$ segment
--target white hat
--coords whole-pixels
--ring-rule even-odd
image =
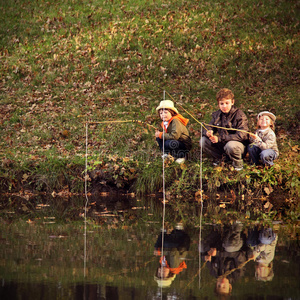
[[[178,110],[174,107],[174,105],[173,101],[169,100],[165,100],[161,101],[159,106],[156,109],[156,111],[159,111],[161,109],[170,109],[176,113],[177,114],[179,114]]]
[[[170,286],[176,277],[176,275],[175,273],[172,277],[164,278],[160,278],[155,276],[154,278],[158,285],[158,287],[160,287],[165,288]]]
[[[273,122],[275,122],[276,118],[276,116],[272,113],[268,111],[262,111],[264,112],[260,112],[257,117],[258,120],[262,115],[266,115],[270,117]]]

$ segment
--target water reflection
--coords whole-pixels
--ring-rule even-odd
[[[161,207],[156,200],[136,201],[130,198],[125,201],[119,198],[115,206],[101,198],[92,201],[88,212],[86,277],[83,276],[83,249],[83,219],[72,221],[66,219],[63,223],[60,215],[61,211],[56,211],[55,204],[39,209],[39,215],[29,214],[27,209],[25,217],[12,219],[11,215],[5,217],[4,212],[0,217],[0,299],[91,299],[135,300],[178,299],[182,300],[227,298],[235,299],[300,299],[299,278],[300,253],[299,242],[299,227],[279,225],[271,226],[250,226],[237,221],[214,225],[202,224],[202,241],[199,243],[199,225],[186,220],[184,226],[177,224],[179,216],[167,213],[168,224],[166,232],[161,232]],[[68,207],[72,204],[71,215],[80,216],[84,201],[68,200]],[[13,207],[7,207],[7,212],[11,212],[18,202],[12,201]],[[50,222],[44,222],[46,217],[57,217]],[[201,289],[198,283],[199,275],[201,279]],[[128,208],[118,203],[126,203]],[[199,253],[202,257],[199,263]]]
[[[278,239],[278,235],[274,232],[272,228],[264,228],[260,229],[256,227],[250,230],[247,240],[248,245],[252,251],[253,257],[256,263],[255,266],[255,276],[257,280],[266,281],[270,281],[274,278],[273,262],[275,254],[275,250]]]
[[[265,281],[272,281],[274,276],[273,263],[278,236],[272,228],[255,226],[256,227],[243,228],[243,224],[239,221],[235,221],[233,224],[222,227],[212,227],[204,240],[200,244],[200,251],[204,257],[205,263],[211,275],[216,278],[216,282],[214,290],[216,295],[221,299],[227,299],[232,293],[235,285],[237,285],[241,282],[240,278],[244,276],[247,264],[251,261],[255,261],[255,276],[256,280]]]
[[[242,277],[244,273],[244,268],[242,267],[248,259],[248,250],[245,244],[245,236],[242,231],[243,227],[242,223],[236,222],[232,225],[226,226],[224,230],[212,228],[207,238],[201,242],[201,251],[204,255],[206,264],[212,276],[216,278],[215,291],[216,295],[222,295],[226,296],[231,294],[234,282],[238,281],[240,277]]]
[[[187,268],[185,260],[190,246],[190,238],[188,234],[183,230],[182,224],[178,224],[175,229],[173,229],[169,234],[166,230],[160,233],[155,244],[154,256],[155,255],[160,257],[159,264],[154,277],[159,287],[169,287],[178,274],[180,274],[183,270]]]

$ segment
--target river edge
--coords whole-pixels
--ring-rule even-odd
[[[160,180],[156,184],[142,192],[137,190],[139,172],[134,173],[131,165],[131,172],[123,166],[118,168],[119,172],[110,172],[111,169],[96,167],[92,170],[88,170],[85,177],[85,170],[82,166],[75,171],[79,175],[71,181],[61,173],[59,186],[51,188],[45,184],[41,189],[40,183],[29,176],[24,176],[25,172],[20,172],[13,181],[1,179],[1,187],[0,196],[8,201],[13,198],[20,211],[25,213],[37,204],[46,205],[51,205],[55,202],[60,203],[67,203],[73,197],[79,197],[83,199],[87,195],[91,202],[101,203],[101,197],[113,195],[119,195],[130,198],[139,197],[155,197],[159,205],[165,201],[172,211],[190,211],[191,207],[200,207],[202,200],[205,217],[214,216],[215,222],[229,215],[241,214],[244,219],[267,221],[273,220],[298,223],[300,216],[299,196],[288,192],[285,185],[272,184],[271,180],[279,176],[280,172],[275,169],[257,169],[253,175],[253,168],[247,167],[241,172],[237,172],[224,165],[210,170],[206,170],[202,180],[202,192],[200,191],[199,166],[197,175],[187,168],[193,163],[180,165],[170,162],[166,166],[166,184],[165,195],[163,195],[161,174],[157,172],[151,177],[153,181],[156,175]],[[82,200],[76,209],[77,214],[82,214]],[[2,200],[1,211],[5,210],[6,205]],[[85,182],[87,186],[87,194],[85,194]],[[37,197],[43,199],[35,203]],[[257,171],[263,180],[259,180]],[[177,180],[173,180],[175,173]],[[144,178],[142,173],[140,177]]]

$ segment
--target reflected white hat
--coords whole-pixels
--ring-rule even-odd
[[[166,278],[160,278],[155,276],[154,278],[158,285],[158,287],[165,288],[170,286],[176,277],[176,274],[174,274],[174,276]]]

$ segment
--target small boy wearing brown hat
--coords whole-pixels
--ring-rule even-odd
[[[253,143],[248,146],[248,151],[251,163],[257,165],[261,162],[267,166],[274,166],[274,160],[279,156],[278,145],[277,147],[276,136],[274,131],[276,116],[272,113],[268,111],[263,111],[258,114],[257,118],[258,120],[257,125],[257,129],[255,133],[250,135],[250,139]]]
[[[232,162],[233,167],[238,171],[243,170],[243,155],[245,154],[245,150],[248,143],[248,134],[244,131],[248,131],[248,121],[246,115],[239,109],[234,106],[235,101],[233,92],[230,89],[224,88],[217,93],[216,97],[218,102],[219,110],[212,113],[212,118],[209,124],[219,127],[207,126],[207,130],[203,130],[203,135],[200,140],[200,147],[202,148],[203,152],[213,157],[214,160],[213,165],[218,165],[220,161],[229,158]],[[230,130],[230,128],[239,129],[242,131],[236,130]]]
[[[160,104],[156,109],[162,121],[161,125],[163,129],[163,132],[156,130],[155,134],[156,140],[161,150],[164,151],[163,157],[165,158],[169,154],[173,156],[176,160],[176,162],[180,164],[184,162],[187,154],[190,150],[192,146],[192,142],[187,129],[186,126],[188,124],[189,120],[183,117],[174,106],[173,101],[169,100],[162,100]]]

